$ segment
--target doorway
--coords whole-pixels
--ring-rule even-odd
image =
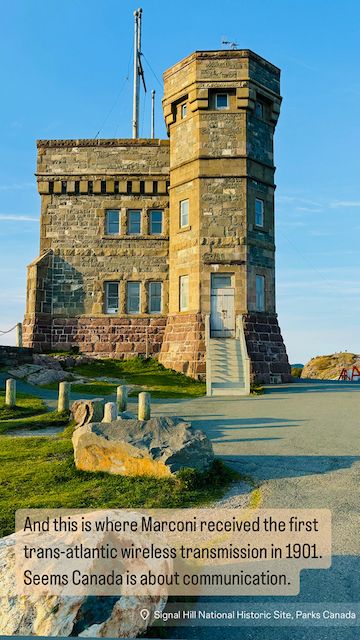
[[[210,321],[211,337],[215,338],[222,337],[234,337],[235,333],[234,293],[233,280],[233,274],[229,273],[217,273],[211,275],[211,312]]]

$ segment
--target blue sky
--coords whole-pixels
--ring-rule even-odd
[[[360,80],[359,70],[360,6],[359,1],[261,0],[254,2],[200,0],[171,3],[160,0],[143,0],[143,36],[144,66],[148,87],[157,91],[156,135],[165,136],[160,105],[162,71],[194,50],[221,48],[222,39],[235,40],[241,48],[250,48],[281,68],[283,104],[275,139],[277,246],[277,304],[280,322],[291,362],[305,362],[312,356],[342,350],[359,352],[360,284],[359,244],[360,235],[359,124]],[[23,318],[26,281],[26,265],[38,255],[38,234],[39,202],[34,177],[37,138],[72,138],[103,137],[131,137],[131,82],[132,14],[137,5],[130,0],[1,0],[0,53],[2,72],[0,111],[0,329],[7,329]],[[150,90],[142,105],[141,136],[148,137],[150,125]],[[1,339],[2,344],[13,342],[13,333]]]

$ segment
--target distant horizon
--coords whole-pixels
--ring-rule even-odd
[[[161,0],[156,4],[143,0],[143,62],[149,92],[141,98],[141,137],[150,137],[150,92],[156,88],[156,137],[167,139],[161,110],[162,72],[194,51],[218,50],[222,40],[237,42],[240,49],[249,49],[281,69],[281,92],[284,98],[275,137],[276,192],[275,199],[277,262],[277,311],[290,362],[306,364],[313,357],[341,352],[359,353],[360,281],[359,245],[360,229],[360,196],[358,148],[360,141],[358,118],[360,95],[358,36],[357,25],[360,19],[360,6],[356,1],[332,2],[326,17],[325,30],[323,8],[307,0],[292,3],[291,13],[286,0],[275,0],[272,5],[242,6],[231,0],[224,0],[221,9],[202,0],[195,3],[184,0],[180,11]],[[0,106],[0,126],[2,145],[0,156],[0,215],[2,247],[0,258],[0,330],[6,330],[22,319],[25,311],[26,265],[38,257],[40,199],[35,188],[36,139],[130,138],[132,101],[132,26],[134,2],[109,0],[100,8],[95,0],[86,2],[63,0],[60,20],[55,2],[45,8],[34,0],[18,0],[3,7],[3,35],[0,45],[4,61],[3,79],[6,95]],[[76,38],[64,37],[64,25],[76,25]],[[0,344],[14,344],[15,336],[13,332],[0,337]],[[156,36],[161,33],[161,47]],[[337,43],[335,57],[333,43]]]

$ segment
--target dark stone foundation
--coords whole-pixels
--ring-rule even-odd
[[[109,357],[121,359],[141,355],[157,356],[160,351],[166,323],[166,317],[129,318],[125,317],[104,317],[82,316],[78,318],[50,317],[37,315],[35,319],[26,317],[24,321],[23,330],[24,344],[33,347],[34,351],[41,352],[68,350],[77,345],[81,353],[101,357]]]
[[[185,374],[193,378],[201,380],[205,379],[206,369],[205,326],[205,320],[203,314],[198,313],[196,314],[176,314],[168,316],[163,341],[159,358],[159,361],[166,367]]]
[[[243,316],[244,324],[244,331],[247,345],[248,353],[251,363],[251,379],[264,384],[269,384],[278,382],[285,383],[292,381],[291,372],[285,345],[280,330],[276,314],[257,313],[249,314]]]

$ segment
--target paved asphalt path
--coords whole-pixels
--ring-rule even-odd
[[[295,384],[269,388],[263,396],[246,398],[201,398],[189,401],[158,403],[155,412],[184,416],[192,420],[193,424],[204,429],[212,440],[215,453],[240,471],[252,476],[261,483],[262,507],[277,508],[328,508],[332,510],[333,524],[333,560],[331,569],[303,571],[301,575],[301,591],[299,596],[283,598],[238,598],[233,601],[235,608],[251,603],[257,612],[269,603],[285,609],[288,603],[338,603],[360,602],[360,384],[328,382],[303,382]],[[219,627],[167,628],[167,638],[213,639],[280,640],[360,640],[360,627],[255,627],[251,628]]]
[[[235,598],[232,603],[237,608],[250,603],[257,612],[269,603],[285,609],[288,603],[341,603],[349,605],[360,602],[360,538],[359,534],[360,476],[360,383],[303,381],[295,384],[268,388],[263,396],[244,398],[200,398],[189,400],[158,400],[153,403],[153,414],[178,415],[190,419],[195,426],[204,429],[213,442],[215,454],[239,471],[248,474],[261,483],[262,507],[277,508],[330,508],[333,516],[333,557],[331,569],[303,571],[301,575],[301,592],[299,596],[283,598],[260,597],[256,598]],[[251,627],[194,627],[184,628],[167,627],[166,638],[228,640],[360,640],[360,627]],[[24,383],[18,383],[18,390],[42,396],[52,408],[56,403],[56,392],[43,390]],[[135,401],[130,399],[130,410]],[[5,377],[0,375],[0,385]]]

